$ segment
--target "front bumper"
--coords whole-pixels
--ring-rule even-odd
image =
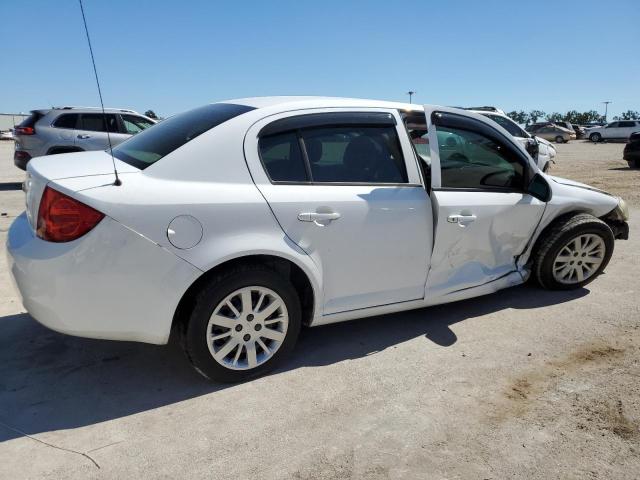
[[[47,242],[35,237],[24,212],[12,224],[7,237],[7,252],[9,269],[22,298],[24,306],[35,319],[47,327],[60,332],[84,337],[163,344],[167,342],[175,310],[182,295],[202,272],[170,252],[108,217],[104,218],[91,232],[76,240],[66,243]]]

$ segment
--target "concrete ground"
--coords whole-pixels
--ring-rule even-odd
[[[88,340],[61,335],[41,327],[25,313],[10,284],[4,256],[0,254],[0,478],[229,478],[292,479],[392,478],[501,479],[505,478],[634,479],[640,475],[640,301],[640,288],[636,268],[640,268],[640,205],[637,194],[640,177],[621,160],[622,145],[573,142],[559,147],[558,163],[552,173],[594,183],[615,192],[632,194],[631,240],[618,242],[607,272],[586,288],[569,292],[550,292],[526,285],[465,302],[306,330],[293,356],[277,373],[240,385],[219,385],[207,382],[194,373],[175,345],[160,347],[130,343]],[[23,197],[16,184],[23,174],[12,166],[10,143],[0,143],[0,241],[4,244],[8,225],[22,209]]]

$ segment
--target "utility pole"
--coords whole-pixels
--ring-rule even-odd
[[[606,104],[605,105],[605,109],[604,120],[605,124],[607,122],[608,104],[613,103],[610,101],[604,101],[600,103]]]
[[[412,103],[412,96],[416,93],[418,92],[413,91],[409,91],[408,90],[407,95],[409,95],[409,103]]]

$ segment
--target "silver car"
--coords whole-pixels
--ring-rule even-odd
[[[34,157],[64,153],[99,150],[106,150],[109,146],[109,136],[113,147],[131,136],[154,125],[156,121],[132,110],[122,109],[105,109],[105,115],[100,108],[82,107],[62,107],[58,108],[34,110],[14,131],[15,143],[14,164],[25,171],[28,162]]]

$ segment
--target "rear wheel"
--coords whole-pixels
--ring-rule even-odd
[[[590,141],[594,142],[595,143],[600,142],[602,139],[602,137],[600,133],[591,133],[589,137]]]
[[[301,322],[300,302],[296,291],[287,279],[267,267],[255,266],[234,269],[213,279],[204,286],[196,296],[195,304],[183,334],[183,345],[187,356],[197,371],[209,379],[224,382],[237,382],[263,374],[274,368],[294,347],[300,330]]]
[[[573,289],[581,287],[589,283],[601,273],[607,265],[613,252],[614,244],[614,236],[609,226],[604,222],[588,214],[578,214],[555,224],[540,240],[534,259],[534,274],[539,284],[548,289]]]

